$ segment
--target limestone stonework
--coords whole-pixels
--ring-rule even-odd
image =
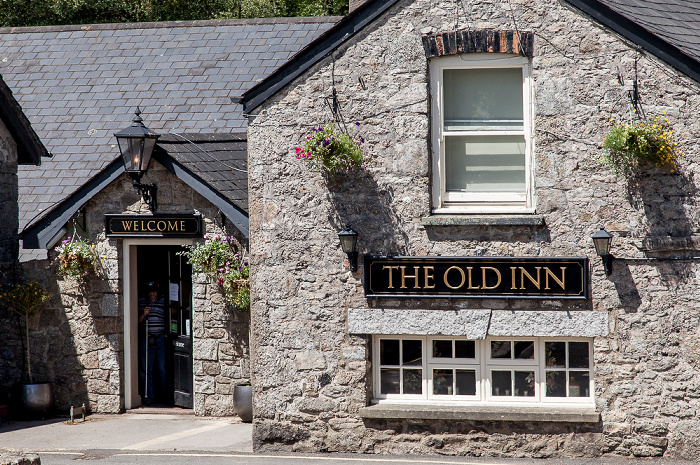
[[[334,451],[530,457],[627,456],[661,456],[694,460],[700,458],[700,348],[698,344],[700,271],[697,260],[616,260],[613,274],[607,278],[589,238],[602,224],[615,235],[613,255],[630,259],[697,256],[700,211],[694,178],[700,162],[698,149],[700,100],[697,84],[555,0],[483,1],[470,3],[466,12],[460,2],[403,0],[256,110],[248,132],[252,311],[251,371],[254,388],[254,445],[257,450]],[[595,399],[601,422],[575,425],[552,422],[472,422],[362,419],[358,414],[372,399],[371,337],[348,333],[348,311],[374,308],[432,310],[594,311],[608,313],[608,335],[595,337]],[[544,222],[434,222],[422,220],[431,215],[431,154],[429,69],[422,37],[458,29],[520,30],[534,33],[533,74],[536,215]],[[426,256],[588,256],[591,260],[591,297],[584,301],[396,299],[365,299],[363,292],[363,266],[351,273],[336,234],[349,222],[359,234],[359,254]],[[628,90],[619,83],[633,80],[636,71],[646,115],[667,115],[684,154],[677,173],[651,172],[631,184],[615,176],[600,161],[600,145],[612,118],[629,119]],[[335,86],[345,121],[357,122],[375,161],[366,173],[348,175],[346,180],[330,185],[294,157],[294,148],[313,126],[332,119],[325,100]]]
[[[56,276],[55,251],[49,250],[49,260],[22,263],[24,274],[44,284],[53,296],[31,328],[32,345],[37,362],[34,370],[38,377],[53,382],[56,407],[63,410],[85,402],[91,412],[116,413],[123,411],[125,406],[124,351],[123,240],[105,237],[105,214],[150,214],[149,210],[137,194],[128,176],[124,174],[91,199],[85,206],[86,229],[82,229],[81,220],[66,225],[68,232],[62,238],[73,235],[77,227],[78,234],[96,244],[101,260],[99,271],[85,280]],[[195,275],[193,281],[193,359],[194,411],[196,415],[225,416],[235,414],[232,407],[233,385],[249,381],[248,364],[248,341],[249,325],[247,315],[238,313],[224,303],[217,283],[211,282],[206,275]],[[155,183],[158,187],[158,213],[180,214],[202,214],[205,232],[221,234],[220,210],[157,163],[152,161],[150,169],[143,179],[143,183]],[[228,231],[233,235],[240,235],[235,231]]]

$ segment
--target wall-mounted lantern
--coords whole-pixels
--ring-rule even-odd
[[[160,136],[149,129],[145,126],[140,116],[141,112],[138,106],[131,126],[119,132],[114,134],[117,140],[126,172],[131,176],[133,186],[142,197],[144,201],[152,212],[156,210],[157,206],[157,186],[154,184],[142,184],[140,181],[142,177],[147,171],[156,142]]]
[[[599,231],[592,236],[597,255],[602,258],[604,269],[607,276],[611,274],[613,270],[613,261],[614,257],[610,254],[610,250],[613,236],[606,231],[602,225]]]
[[[338,236],[340,240],[342,251],[347,255],[351,271],[357,271],[358,259],[358,254],[356,249],[357,245],[357,241],[359,234],[352,229],[347,225],[344,229],[338,232]]]

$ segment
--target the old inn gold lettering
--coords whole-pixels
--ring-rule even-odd
[[[588,265],[587,258],[536,258],[522,257],[518,258],[502,257],[492,258],[470,257],[376,257],[366,256],[365,261],[365,294],[369,297],[442,297],[571,299],[583,299],[587,297],[587,283]]]
[[[106,215],[106,226],[107,236],[118,237],[143,237],[152,236],[161,237],[165,236],[170,237],[201,237],[201,216],[197,215]]]

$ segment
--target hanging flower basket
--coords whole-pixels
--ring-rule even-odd
[[[57,258],[59,275],[70,277],[85,277],[87,274],[96,272],[99,264],[99,256],[95,244],[84,240],[76,236],[69,237],[54,249],[58,254]]]
[[[628,124],[611,120],[611,128],[602,145],[603,151],[602,159],[603,163],[609,166],[615,174],[628,178],[636,176],[640,168],[652,166],[671,172],[678,171],[677,159],[683,155],[674,139],[674,132],[670,127],[668,119],[657,117],[649,120],[642,119],[635,124]]]
[[[247,311],[250,306],[249,277],[250,268],[242,246],[234,237],[216,234],[212,235],[204,234],[205,242],[187,246],[187,250],[178,254],[186,257],[195,272],[207,274],[221,286],[225,298],[227,302],[242,311]]]
[[[295,150],[296,159],[304,161],[311,170],[330,176],[365,169],[371,164],[371,158],[364,148],[364,138],[356,134],[351,134],[334,123],[328,123],[322,126],[312,128],[311,134],[307,135],[302,143]],[[359,127],[361,123],[357,122],[355,128]]]

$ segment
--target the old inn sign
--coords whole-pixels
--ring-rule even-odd
[[[117,215],[105,214],[106,230],[107,237],[171,237],[175,238],[198,237],[202,237],[202,224],[201,215],[188,215],[184,214],[162,215]]]
[[[563,258],[497,257],[379,257],[365,256],[365,297],[409,297],[496,298],[571,299],[588,299],[588,259],[584,257]]]

